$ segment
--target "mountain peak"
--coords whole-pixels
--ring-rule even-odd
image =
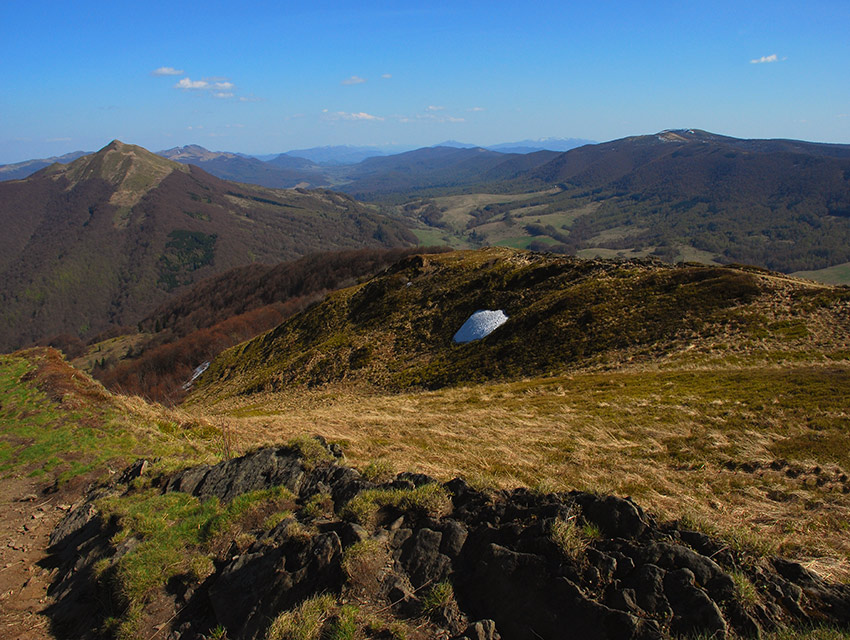
[[[188,171],[187,167],[158,156],[139,146],[124,143],[116,139],[95,153],[80,158],[67,165],[54,165],[47,170],[47,174],[54,179],[65,178],[69,181],[68,190],[87,180],[102,180],[111,184],[115,189],[109,203],[122,208],[131,208],[147,193],[175,170]]]

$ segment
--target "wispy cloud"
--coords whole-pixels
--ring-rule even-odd
[[[210,88],[210,83],[204,80],[193,81],[188,77],[183,78],[174,85],[174,88],[185,90],[202,90]]]
[[[772,54],[767,56],[763,56],[759,58],[750,60],[750,63],[753,64],[774,63],[779,61],[777,54]]]
[[[189,77],[183,77],[172,87],[185,91],[189,91],[208,92],[213,98],[222,99],[228,99],[236,97],[234,90],[236,85],[226,78],[207,78],[199,80],[193,80]],[[245,101],[241,97],[240,100]]]
[[[482,107],[475,106],[477,107],[473,107],[466,109],[466,111],[471,112],[481,112],[486,110]]]
[[[354,85],[364,83],[367,81],[363,78],[356,75],[354,75],[341,81],[341,84],[346,85]]]
[[[331,120],[362,121],[384,121],[384,117],[371,114],[364,112],[342,112],[344,111],[330,112],[327,108],[322,111],[325,118]]]
[[[444,106],[440,106],[430,105],[425,109],[430,112],[439,111],[441,111],[445,109],[445,107]]]
[[[343,112],[337,112],[337,115],[341,118],[345,120],[359,121],[382,121],[385,119],[383,117],[374,115],[364,112],[349,113]]]
[[[414,116],[398,115],[393,116],[399,123],[410,123],[428,121],[426,122],[447,123],[456,123],[465,122],[465,118],[430,112],[422,114],[421,113]]]
[[[389,79],[392,78],[392,74],[386,73],[381,75],[381,78],[385,79]]]
[[[157,76],[172,76],[181,75],[185,72],[183,70],[179,70],[172,67],[161,67],[152,71],[150,75]]]

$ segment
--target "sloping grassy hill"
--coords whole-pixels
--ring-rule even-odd
[[[731,545],[770,554],[778,550],[801,560],[824,575],[850,577],[850,551],[845,527],[850,509],[850,462],[844,444],[850,425],[847,386],[850,376],[850,290],[793,279],[761,270],[697,266],[674,267],[645,261],[584,261],[495,248],[410,259],[369,282],[330,295],[327,300],[252,341],[229,350],[213,363],[185,407],[233,423],[242,447],[273,443],[312,429],[343,445],[351,460],[381,468],[417,468],[445,480],[459,472],[477,484],[510,488],[522,483],[546,491],[579,489],[633,496],[661,517],[686,519],[693,526],[722,536]],[[511,319],[483,341],[453,345],[450,338],[473,310],[503,308]]]
[[[372,276],[405,257],[418,253],[435,253],[442,249],[417,247],[400,249],[364,249],[313,254],[297,260],[273,265],[253,264],[237,268],[198,283],[187,292],[167,302],[138,324],[139,333],[112,338],[85,347],[81,342],[67,342],[59,346],[68,354],[73,351],[82,353],[73,363],[90,372],[111,389],[142,396],[161,402],[175,403],[185,395],[184,385],[197,367],[227,348],[256,336],[278,325],[287,318],[322,300],[329,291],[341,288]]]
[[[251,341],[221,354],[201,380],[202,393],[230,395],[299,384],[311,385],[354,379],[393,389],[428,387],[555,373],[577,367],[620,361],[628,357],[653,357],[711,340],[742,347],[753,340],[809,331],[794,315],[807,308],[823,308],[838,331],[848,328],[842,313],[850,297],[850,291],[783,279],[766,272],[696,265],[675,267],[651,261],[588,261],[493,247],[485,250],[409,258],[371,281],[330,295],[324,302]],[[462,345],[453,344],[452,336],[475,310],[504,310],[510,320],[485,339]]]
[[[137,398],[129,398],[112,394],[87,375],[69,365],[59,352],[48,348],[35,348],[0,356],[0,449],[0,477],[28,476],[58,488],[70,484],[80,489],[86,482],[105,477],[140,457],[156,455],[166,458],[184,459],[184,464],[213,460],[221,442],[221,432],[207,424],[196,423],[185,414],[146,403]]]

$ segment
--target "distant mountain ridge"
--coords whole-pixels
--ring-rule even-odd
[[[66,165],[54,164],[24,180],[0,183],[0,294],[0,350],[8,350],[60,332],[89,337],[112,325],[133,324],[172,294],[207,276],[254,261],[275,263],[321,250],[412,245],[416,240],[404,227],[343,195],[329,191],[276,190],[221,180],[195,166],[176,163],[139,147],[114,141],[99,151]]]
[[[193,164],[222,179],[248,183],[272,188],[315,187],[328,186],[328,180],[318,167],[308,161],[294,159],[290,162],[281,161],[280,157],[266,162],[239,154],[228,152],[212,152],[198,145],[188,145],[158,152],[159,155],[184,164]]]
[[[43,168],[55,163],[66,164],[71,162],[89,153],[90,152],[76,151],[59,156],[54,156],[49,158],[29,160],[10,164],[0,165],[0,181],[16,180],[25,178]]]

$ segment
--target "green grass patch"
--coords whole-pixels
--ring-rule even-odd
[[[403,512],[421,512],[433,515],[439,515],[447,510],[449,505],[449,498],[445,489],[439,484],[433,483],[424,485],[411,489],[372,489],[363,491],[350,500],[342,510],[342,516],[347,519],[363,525],[373,525],[380,510],[389,508]]]
[[[426,594],[422,600],[422,607],[423,613],[428,614],[432,613],[445,606],[449,605],[454,599],[454,592],[452,584],[447,581],[443,581],[434,585]]]
[[[1,355],[0,361],[0,473],[23,473],[35,476],[48,475],[63,483],[75,477],[110,466],[119,467],[154,451],[162,457],[177,456],[186,464],[207,458],[201,444],[218,436],[199,427],[195,432],[162,432],[159,422],[133,415],[118,404],[96,383],[48,351],[30,351],[20,355]]]
[[[306,435],[302,435],[291,439],[287,442],[287,446],[299,452],[302,458],[302,463],[306,470],[310,470],[321,464],[333,462],[335,458],[317,438]]]
[[[303,601],[294,609],[281,613],[272,623],[266,635],[266,640],[320,640],[325,622],[331,617],[336,606],[336,602],[332,595],[323,594]]]
[[[120,611],[115,620],[119,637],[132,637],[143,608],[153,594],[175,576],[184,575],[199,582],[213,571],[212,550],[217,537],[226,533],[232,537],[234,530],[261,526],[269,516],[268,512],[278,513],[293,502],[293,495],[284,486],[242,494],[226,505],[221,505],[215,497],[202,502],[192,495],[178,492],[161,493],[153,488],[123,496],[102,499],[97,505],[105,519],[113,519],[119,527],[111,542],[116,545],[125,545],[130,549],[115,561],[106,558],[97,568],[101,581],[106,583]]]

